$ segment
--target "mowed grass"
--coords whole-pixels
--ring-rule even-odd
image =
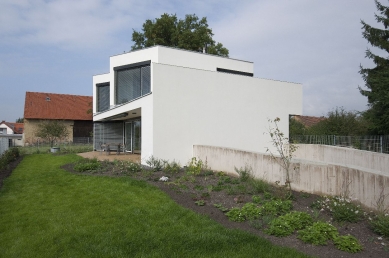
[[[0,193],[0,257],[295,257],[307,257],[294,250],[271,245],[268,241],[242,231],[227,229],[207,218],[179,206],[160,190],[145,183],[125,177],[119,178],[96,176],[75,175],[60,169],[61,165],[73,162],[81,158],[73,154],[58,156],[47,154],[27,155],[10,177],[6,179]]]

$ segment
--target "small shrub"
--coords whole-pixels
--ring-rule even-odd
[[[127,171],[132,172],[138,172],[142,170],[141,166],[140,165],[140,164],[132,162],[129,162],[127,165]]]
[[[20,155],[19,149],[15,147],[13,147],[4,152],[0,157],[0,169],[3,169],[7,167],[9,163],[10,163],[16,160]]]
[[[171,162],[166,162],[163,169],[166,173],[175,174],[179,173],[181,169],[181,165],[177,162],[173,161]]]
[[[196,157],[193,157],[189,163],[188,162],[187,168],[186,170],[188,174],[196,176],[200,174],[204,166],[203,162],[199,159],[198,161]]]
[[[370,221],[370,224],[374,232],[382,236],[389,238],[389,215],[387,214],[380,214],[378,215]]]
[[[154,171],[161,171],[163,169],[165,161],[164,161],[161,159],[156,158],[153,156],[150,157],[145,161],[148,166]]]
[[[234,167],[235,170],[238,174],[241,181],[241,182],[245,182],[249,180],[252,176],[252,168],[246,165],[243,169],[242,167],[238,169],[239,168]]]
[[[348,236],[342,236],[336,237],[333,241],[336,247],[340,250],[352,253],[356,253],[362,250],[362,247],[358,240],[354,237],[350,235],[346,235]]]
[[[332,225],[328,223],[322,222],[316,222],[311,226],[309,226],[304,229],[299,231],[298,234],[298,238],[302,240],[302,241],[306,243],[310,243],[316,245],[327,245],[328,240],[334,240],[339,234],[336,228]]]

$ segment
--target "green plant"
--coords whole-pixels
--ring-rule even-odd
[[[292,202],[291,200],[287,200],[283,201],[284,200],[271,200],[269,201],[264,203],[262,207],[261,208],[263,214],[271,215],[275,216],[279,216],[287,213],[291,211],[293,207]]]
[[[188,164],[186,170],[188,174],[195,176],[200,175],[201,172],[204,166],[203,161],[202,163],[201,159],[197,159],[196,157],[193,157]]]
[[[164,165],[163,171],[167,173],[174,174],[175,174],[179,173],[181,169],[181,165],[177,162],[176,161],[168,162],[166,160],[166,163]]]
[[[352,253],[356,253],[362,250],[362,247],[358,240],[353,236],[349,235],[345,236],[339,236],[334,239],[333,240],[334,243],[336,247],[340,250]]]
[[[229,209],[225,207],[221,204],[214,204],[214,207],[218,208],[220,211],[225,212],[229,211]]]
[[[278,123],[280,122],[280,118],[276,117],[274,120],[268,119],[269,124],[270,122],[274,126],[270,126],[268,131],[272,141],[272,144],[278,154],[277,157],[268,147],[266,150],[270,155],[272,159],[276,162],[283,168],[285,172],[286,178],[285,184],[291,195],[292,187],[291,189],[290,172],[290,168],[291,162],[293,158],[293,153],[297,150],[297,146],[289,142],[289,140],[279,128]]]
[[[245,218],[247,220],[251,220],[258,219],[261,215],[261,210],[256,204],[252,203],[248,202],[250,203],[246,203],[241,209],[242,214]]]
[[[239,176],[241,182],[245,182],[252,178],[252,168],[247,165],[246,164],[244,168],[240,167],[239,169],[235,167],[234,168],[236,172]]]
[[[309,226],[304,229],[300,230],[298,233],[298,238],[307,243],[310,243],[316,245],[327,245],[328,240],[334,240],[337,236],[338,238],[339,234],[336,228],[332,225],[328,223],[322,222],[316,222],[311,226]]]
[[[205,205],[205,201],[203,200],[199,200],[194,203],[199,206],[204,206]]]
[[[4,152],[0,157],[0,169],[3,169],[7,167],[7,165],[13,161],[15,161],[20,155],[19,149],[15,147],[13,147]]]
[[[304,228],[307,226],[312,225],[313,221],[312,217],[307,213],[305,212],[301,212],[293,211],[277,218],[270,222],[269,227],[266,231],[266,233],[280,237],[285,236],[292,234],[295,230],[299,230]]]
[[[79,172],[91,171],[95,171],[101,167],[101,165],[99,161],[95,158],[93,159],[85,159],[78,162],[74,165],[74,170],[78,171]]]
[[[148,166],[154,171],[161,171],[163,168],[166,161],[157,158],[153,156],[151,156],[145,161]]]
[[[142,169],[140,164],[139,163],[129,162],[127,164],[127,171],[132,172],[138,172],[142,170],[140,169]]]
[[[269,191],[270,190],[270,186],[269,183],[268,183],[262,179],[258,179],[252,178],[250,181],[251,186],[252,186],[255,193],[264,193]]]
[[[254,195],[253,197],[252,195],[252,201],[257,204],[260,204],[262,201],[261,196]]]
[[[240,209],[236,207],[235,207],[231,209],[226,213],[226,215],[229,219],[229,220],[237,222],[242,222],[246,220]]]
[[[389,214],[385,213],[387,214],[380,214],[375,216],[370,222],[371,228],[372,226],[373,231],[382,236],[389,238]]]
[[[269,192],[264,192],[263,196],[264,196],[265,199],[269,200],[273,198],[273,195]]]
[[[359,205],[354,204],[350,198],[339,196],[333,197],[325,197],[321,199],[314,202],[311,207],[322,210],[326,210],[331,213],[335,221],[344,222],[356,222],[360,220],[363,216],[363,212]]]

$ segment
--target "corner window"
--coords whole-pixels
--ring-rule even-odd
[[[96,84],[97,100],[97,112],[101,112],[109,109],[110,103],[110,83],[99,83],[101,84]]]
[[[151,89],[150,84],[150,61],[145,61],[147,62],[138,63],[120,67],[113,68],[116,72],[116,95],[115,93],[116,100],[116,104],[120,104],[128,102],[133,100],[146,94],[150,93]]]

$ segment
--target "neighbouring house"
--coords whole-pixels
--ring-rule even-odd
[[[34,144],[42,140],[35,136],[39,124],[43,121],[52,120],[61,120],[68,128],[69,135],[65,141],[70,142],[79,142],[83,143],[88,141],[91,136],[93,129],[92,113],[91,111],[93,98],[90,96],[84,96],[64,94],[33,92],[26,92],[24,112],[24,141],[25,145]]]
[[[326,119],[325,117],[306,116],[298,115],[294,115],[290,118],[292,118],[304,125],[307,129],[308,128]]]
[[[108,73],[93,76],[93,100],[94,146],[95,150],[100,150],[103,143],[123,143],[126,151],[141,154],[142,163],[152,156],[157,158],[178,161],[184,166],[193,156],[193,145],[208,145],[260,152],[265,152],[266,147],[272,148],[271,138],[267,133],[269,126],[269,119],[280,118],[279,128],[288,136],[289,130],[289,114],[302,114],[302,84],[293,83],[254,77],[252,62],[161,46],[156,46],[125,53],[110,57],[110,67]]]
[[[7,136],[8,142],[8,147],[19,146],[23,146],[23,134],[24,124],[22,123],[15,123],[3,121],[1,122],[0,123],[0,136]]]

